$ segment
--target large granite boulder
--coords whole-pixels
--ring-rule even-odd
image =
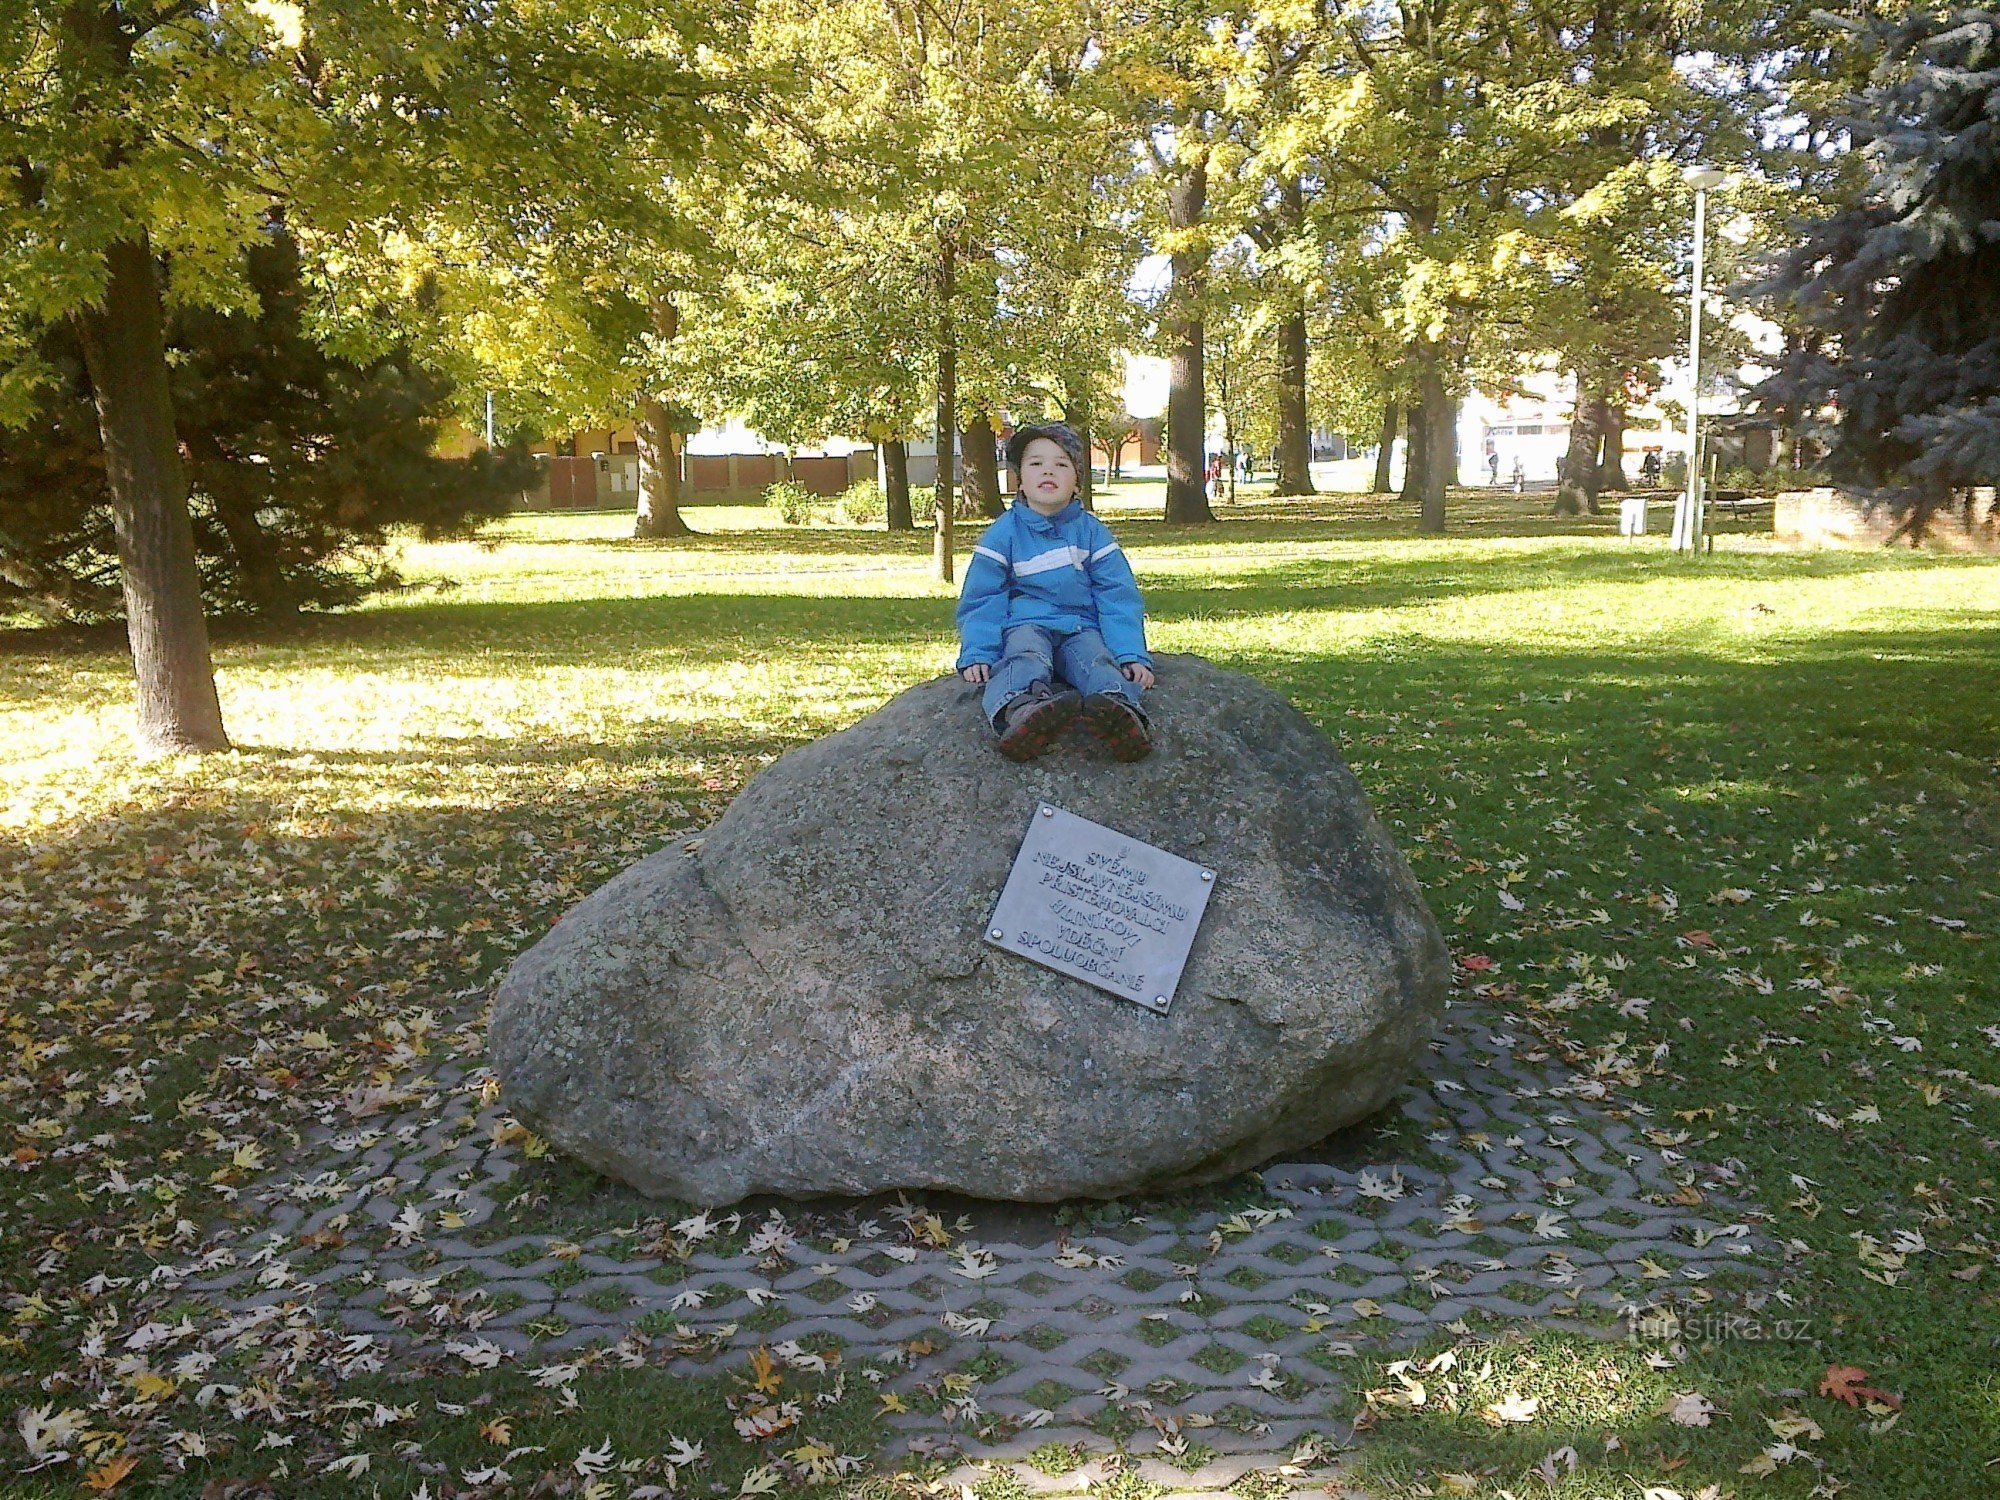
[[[1276,692],[1195,656],[1165,656],[1147,702],[1158,746],[1150,760],[1126,766],[1081,737],[1024,766],[998,756],[973,689],[952,676],[916,686],[851,728],[790,752],[758,775],[700,840],[677,840],[592,893],[513,966],[497,993],[490,1043],[508,1106],[560,1148],[647,1193],[718,1205],[761,1191],[800,1195],[933,1187],[1030,1202],[1214,1180],[1311,1143],[1381,1107],[1418,1065],[1442,1009],[1449,971],[1446,948],[1411,873],[1328,738]],[[986,945],[982,934],[1031,816],[1042,800],[1216,869],[1217,881],[1170,1012],[1162,1016]]]

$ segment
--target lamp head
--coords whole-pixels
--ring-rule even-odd
[[[1719,169],[1707,166],[1696,165],[1683,169],[1683,179],[1686,184],[1697,191],[1705,191],[1714,189],[1722,185],[1726,180],[1726,174]]]

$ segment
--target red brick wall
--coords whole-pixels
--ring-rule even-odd
[[[842,493],[848,486],[848,463],[846,457],[795,457],[792,461],[793,477],[811,493],[823,496],[833,496]]]
[[[687,472],[686,488],[691,492],[714,492],[727,490],[729,483],[729,459],[725,456],[701,456],[691,455],[686,458]]]

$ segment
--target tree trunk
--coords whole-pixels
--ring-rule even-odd
[[[1421,401],[1404,409],[1405,469],[1400,497],[1404,504],[1421,510],[1429,463],[1429,447],[1426,424],[1426,413]]]
[[[298,596],[285,575],[280,543],[256,518],[265,496],[262,484],[244,474],[250,466],[235,461],[212,433],[193,432],[183,444],[190,490],[199,488],[207,498],[235,563],[235,581],[243,599],[259,617],[294,618],[299,614]]]
[[[1226,405],[1224,411],[1224,444],[1226,493],[1228,501],[1232,504],[1237,500],[1237,437],[1233,420]]]
[[[237,576],[245,599],[260,617],[289,618],[299,614],[298,601],[284,576],[281,561],[273,540],[256,518],[256,503],[240,494],[212,494],[214,512],[237,563]]]
[[[933,525],[933,559],[935,576],[944,583],[954,582],[953,527],[954,495],[954,444],[956,428],[957,355],[953,303],[955,284],[955,252],[949,239],[940,239],[936,289],[938,294],[936,445],[937,453],[936,502]]]
[[[137,693],[138,741],[144,754],[228,750],[214,676],[172,406],[159,281],[148,238],[143,234],[115,243],[105,253],[108,281],[101,307],[77,314],[75,323],[92,386],[105,458]]]
[[[981,516],[995,519],[1003,513],[1005,504],[1001,491],[996,449],[996,436],[989,417],[982,413],[966,425],[961,435],[965,469],[965,489],[968,506]]]
[[[1786,402],[1775,407],[1777,425],[1773,433],[1772,466],[1782,476],[1799,468],[1804,457],[1798,430],[1798,411],[1792,403]],[[1799,351],[1804,347],[1804,339],[1794,330],[1787,330],[1785,337],[1785,356],[1779,368],[1791,368]]]
[[[655,395],[648,393],[639,397],[635,423],[639,452],[639,495],[634,536],[640,538],[664,538],[694,535],[680,514],[681,486],[679,440],[669,408]]]
[[[1579,376],[1574,414],[1570,426],[1568,444],[1559,469],[1559,486],[1553,509],[1556,514],[1598,514],[1597,491],[1605,402],[1602,396],[1589,389]]]
[[[1223,423],[1223,454],[1233,454],[1233,425],[1231,401],[1232,395],[1230,376],[1230,344],[1225,338],[1215,351],[1216,357],[1213,361],[1205,361],[1206,368],[1213,370],[1215,377],[1214,389],[1217,399],[1217,407]],[[1211,501],[1217,498],[1208,476],[1213,463],[1204,452],[1202,469],[1205,493],[1209,494]]]
[[[1631,487],[1624,468],[1624,439],[1627,417],[1625,405],[1606,400],[1603,411],[1602,457],[1599,466],[1598,491],[1624,491]]]
[[[1316,493],[1310,474],[1311,441],[1307,394],[1308,326],[1303,307],[1291,313],[1279,327],[1276,478],[1273,496],[1307,496]]]
[[[883,445],[884,488],[887,529],[892,532],[909,532],[915,529],[910,496],[907,441],[899,437],[886,440]]]
[[[1456,454],[1455,412],[1447,394],[1443,366],[1443,350],[1437,345],[1426,343],[1418,345],[1418,388],[1425,457],[1416,495],[1420,510],[1419,531],[1428,534],[1443,534],[1446,522],[1446,494]]]
[[[693,535],[680,514],[681,483],[679,439],[672,413],[658,393],[646,392],[638,400],[635,426],[639,455],[639,491],[634,536],[640,538],[666,538]],[[650,308],[654,330],[663,342],[670,342],[678,335],[679,311],[670,295],[655,295]]]
[[[1402,409],[1399,403],[1391,400],[1384,402],[1380,433],[1380,439],[1371,488],[1373,493],[1384,494],[1392,492],[1392,471],[1393,449],[1402,421]]]
[[[1064,420],[1081,439],[1084,455],[1077,497],[1085,510],[1094,512],[1094,457],[1092,412],[1090,403],[1086,400],[1066,400],[1063,404]]]
[[[1772,437],[1771,464],[1773,471],[1781,476],[1789,474],[1797,465],[1797,447],[1796,432],[1781,412],[1778,426],[1774,429]]]
[[[1079,479],[1078,498],[1085,510],[1094,512],[1094,461],[1092,428],[1087,419],[1081,419],[1075,428],[1083,445],[1085,460]]]
[[[1207,252],[1187,248],[1172,254],[1169,375],[1170,383],[1167,415],[1168,471],[1164,519],[1169,523],[1186,524],[1213,522],[1205,481],[1206,396],[1203,363],[1204,329],[1200,305],[1207,278]],[[1199,162],[1182,170],[1168,189],[1168,223],[1176,230],[1194,229],[1205,211],[1206,163]]]

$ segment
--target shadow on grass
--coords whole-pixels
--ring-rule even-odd
[[[222,654],[242,647],[310,653],[337,646],[373,648],[385,663],[432,658],[448,673],[461,661],[470,676],[523,667],[658,666],[670,661],[699,666],[784,652],[850,652],[856,646],[882,647],[951,634],[953,605],[949,599],[748,593],[675,592],[637,598],[481,603],[434,599],[386,610],[307,616],[281,623],[228,618],[213,623],[213,639]],[[1940,568],[1993,566],[1979,558],[1912,559],[1905,553],[1868,551],[1801,554],[1730,553],[1693,563],[1659,552],[1609,547],[1560,555],[1515,550],[1445,555],[1419,550],[1350,559],[1307,560],[1235,570],[1199,584],[1181,584],[1171,573],[1145,583],[1148,616],[1156,623],[1419,607],[1448,599],[1556,589],[1646,586],[1695,579],[1781,583]],[[68,658],[95,653],[124,655],[123,627],[110,625],[0,632],[0,659]]]
[[[1196,545],[1222,547],[1319,541],[1418,539],[1417,512],[1395,496],[1337,495],[1279,500],[1253,499],[1215,504],[1213,523],[1169,524],[1156,514],[1128,507],[1129,500],[1114,492],[1102,516],[1129,552]],[[674,555],[730,554],[736,556],[853,556],[924,563],[931,556],[932,534],[928,527],[893,534],[883,528],[830,525],[784,526],[774,520],[767,526],[748,529],[719,529],[675,539],[639,539],[621,536],[536,536],[515,531],[506,540],[560,548],[584,547]],[[1459,500],[1444,538],[1427,540],[1576,537],[1617,538],[1617,516],[1557,516],[1550,512],[1547,497],[1470,493]],[[961,554],[993,523],[986,517],[958,519],[953,542]],[[1768,529],[1721,518],[1714,529],[1720,535],[1767,534]]]
[[[640,766],[662,771],[662,763],[686,755],[721,757],[733,765],[770,760],[801,743],[799,738],[735,731],[721,744],[716,735],[697,727],[650,725],[626,739],[579,739],[567,737],[421,736],[404,748],[393,750],[332,750],[306,746],[236,743],[233,758],[246,768],[281,775],[309,764],[312,769],[358,772],[463,767],[574,769],[594,766]]]
[[[1739,753],[1802,753],[1817,738],[1878,740],[1885,733],[1914,753],[1949,747],[1975,757],[1995,755],[1995,700],[1981,685],[2000,679],[2000,610],[1953,610],[1934,632],[1856,630],[1815,636],[1773,635],[1753,643],[1765,660],[1747,662],[1685,642],[1626,649],[1484,650],[1397,641],[1331,652],[1272,648],[1213,650],[1214,659],[1263,678],[1325,718],[1414,697],[1446,698],[1476,705],[1457,727],[1470,732],[1480,715],[1588,685],[1589,707],[1542,709],[1562,742],[1585,749],[1610,726],[1669,713],[1678,728],[1725,724]],[[921,646],[950,629],[950,601],[694,594],[551,603],[449,604],[312,619],[259,643],[298,651],[301,666],[336,648],[363,669],[392,669],[419,661],[434,675],[488,676],[540,669],[691,668],[778,656],[828,657],[866,673],[866,652]],[[1599,583],[1643,585],[1682,574],[1673,559],[1627,560],[1610,554],[1567,558],[1559,571],[1530,554],[1448,564],[1416,558],[1343,566],[1301,563],[1257,570],[1234,588],[1150,588],[1148,605],[1161,621],[1270,616],[1288,611],[1395,608],[1453,595]],[[321,751],[305,745],[245,745],[238,754],[284,779],[285,762],[310,753],[319,766],[362,770],[436,763],[503,766],[649,762],[684,749],[745,760],[779,753],[806,737],[758,731],[718,715],[713,732],[647,721],[620,738],[575,739],[558,735],[417,737],[396,751]],[[1778,580],[1898,570],[1883,553],[1836,553],[1806,557],[1738,556],[1719,561],[1712,576]],[[139,817],[173,820],[190,812],[184,803]],[[15,636],[0,651],[29,656],[29,641]],[[1774,718],[1774,689],[1788,705]]]
[[[1289,544],[1406,540],[1417,545],[1366,562],[1301,563],[1227,576],[1213,591],[1232,595],[1232,613],[1264,608],[1274,602],[1244,592],[1298,585],[1332,588],[1336,594],[1309,607],[1358,607],[1415,602],[1469,589],[1484,591],[1544,587],[1551,581],[1549,558],[1503,550],[1485,556],[1443,557],[1415,534],[1415,514],[1396,497],[1340,495],[1220,506],[1214,525],[1176,526],[1128,512],[1112,516],[1122,544],[1135,554],[1189,547],[1222,548]],[[1565,553],[1558,562],[1563,579],[1583,583],[1703,565],[1717,576],[1827,577],[1894,569],[1917,557],[1925,566],[1980,565],[1980,560],[1881,549],[1791,554],[1721,554],[1696,565],[1618,542],[1612,517],[1551,517],[1542,498],[1472,491],[1458,498],[1451,538],[1597,538],[1607,543],[1602,553]],[[747,559],[824,555],[830,562],[887,560],[919,565],[929,556],[929,532],[895,534],[859,528],[772,527],[660,541],[624,538],[510,535],[507,541],[537,546],[630,549],[714,560],[720,573]],[[211,636],[221,648],[250,642],[275,645],[375,639],[404,619],[423,630],[436,618],[467,619],[523,611],[522,624],[564,619],[566,611],[653,603],[646,599],[481,605],[427,597],[428,584],[405,593],[395,608],[307,615],[287,620],[220,616],[210,621]],[[0,630],[0,659],[126,651],[124,626],[116,621],[85,626],[20,623]],[[1211,613],[1173,595],[1206,592],[1147,585],[1149,610],[1161,620]],[[809,609],[815,602],[791,596],[779,602],[745,594],[714,597],[744,606],[782,603]],[[1752,534],[1757,527],[1723,521],[1719,533]],[[966,547],[984,526],[983,522],[962,522]],[[928,619],[939,607],[935,601],[911,601]],[[700,582],[699,572],[673,576],[676,585]],[[857,584],[865,582],[872,568],[854,568]]]

